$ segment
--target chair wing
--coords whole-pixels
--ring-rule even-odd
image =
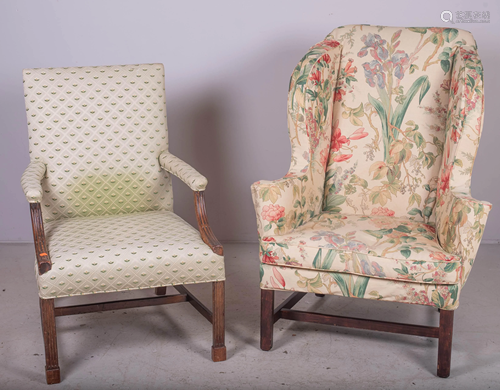
[[[444,250],[450,253],[460,255],[464,261],[464,270],[461,275],[462,283],[466,281],[472,267],[484,230],[487,218],[491,208],[491,203],[476,200],[471,197],[471,179],[473,166],[481,136],[484,111],[484,90],[483,69],[481,61],[474,47],[463,47],[456,51],[454,58],[450,88],[450,97],[447,114],[446,135],[443,160],[441,167],[437,193],[436,221],[438,238]]]
[[[284,234],[303,224],[321,211],[323,198],[326,165],[330,148],[332,108],[339,61],[341,52],[337,41],[327,39],[312,47],[295,68],[290,80],[288,99],[288,124],[292,153],[292,159],[289,171],[284,178],[272,181],[265,180],[252,184],[252,194],[257,216],[258,229],[261,236],[274,232],[280,234]]]

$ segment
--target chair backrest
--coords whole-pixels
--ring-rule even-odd
[[[27,69],[23,70],[25,98],[29,133],[30,159],[41,161],[47,166],[46,176],[42,183],[44,194],[42,204],[43,215],[45,221],[67,217],[101,215],[163,209],[172,210],[173,204],[170,176],[159,167],[158,156],[168,148],[163,64],[142,64],[136,65]]]
[[[341,53],[339,67],[334,88],[331,145],[325,180],[324,210],[353,214],[401,216],[432,222],[447,126],[451,78],[456,54],[463,48],[476,53],[476,43],[469,32],[452,28],[406,28],[360,25],[351,25],[334,29],[325,40],[338,42]]]

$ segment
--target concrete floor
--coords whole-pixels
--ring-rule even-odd
[[[500,280],[499,245],[482,245],[475,266],[461,297],[461,305],[456,313],[451,377],[447,379],[436,378],[437,340],[425,338],[298,323],[282,320],[276,323],[274,347],[269,353],[259,350],[259,298],[257,244],[225,244],[227,274],[227,333],[228,361],[214,364],[210,359],[211,327],[189,304],[182,304],[64,317],[57,320],[62,383],[51,388],[58,389],[361,389],[500,389],[500,300],[496,289]],[[26,244],[2,244],[0,248],[0,331],[0,389],[46,389],[44,373],[44,351],[41,334],[37,294],[33,268],[33,246]],[[438,313],[431,308],[328,296],[322,299],[309,293],[296,307],[302,309],[393,321],[437,325]],[[210,285],[199,285],[191,288],[203,301],[210,305]],[[107,299],[152,295],[146,291],[112,294],[103,296]],[[60,300],[60,304],[77,303],[100,300],[98,296]],[[277,295],[277,304],[287,296],[286,292]]]

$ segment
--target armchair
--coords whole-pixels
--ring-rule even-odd
[[[190,302],[213,326],[212,360],[217,362],[227,359],[224,337],[224,300],[225,278],[223,249],[208,224],[204,194],[208,180],[186,163],[168,152],[163,65],[159,64],[37,69],[24,69],[24,88],[29,132],[30,162],[21,180],[23,190],[30,205],[36,256],[36,267],[46,359],[46,379],[48,384],[60,383],[55,317],[60,316],[182,302]],[[54,306],[55,298],[155,288],[155,297],[69,306]],[[176,175],[193,190],[198,231],[174,214],[170,173]],[[184,287],[194,283],[213,283],[213,307],[211,311]],[[166,296],[167,286],[173,286],[179,294]]]
[[[351,25],[335,29],[322,41],[312,47],[292,72],[288,96],[288,124],[292,150],[292,160],[289,172],[282,180],[256,182],[251,187],[256,211],[260,250],[261,324],[261,349],[272,349],[273,325],[279,318],[439,338],[438,377],[448,377],[450,372],[453,313],[458,307],[460,294],[472,267],[492,204],[471,199],[470,179],[482,129],[483,107],[483,70],[474,39],[470,33],[452,28],[402,28],[364,25]],[[332,295],[432,306],[440,310],[440,327],[384,322],[292,310],[293,306],[309,291],[319,296]],[[274,291],[294,292],[278,308],[274,308]]]

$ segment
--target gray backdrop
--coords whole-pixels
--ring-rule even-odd
[[[498,48],[500,14],[498,2],[421,0],[412,2],[363,0],[347,1],[239,1],[233,0],[207,1],[99,0],[95,1],[3,0],[0,4],[0,132],[0,241],[28,241],[32,238],[29,209],[20,186],[20,177],[29,161],[21,69],[31,67],[72,66],[161,62],[165,64],[170,150],[196,168],[209,179],[207,194],[209,218],[218,238],[225,241],[254,241],[257,237],[254,211],[249,187],[252,182],[262,179],[278,179],[287,172],[290,158],[286,119],[286,102],[289,77],[294,67],[307,50],[337,26],[355,23],[408,26],[452,26],[440,20],[441,11],[490,11],[490,24],[454,24],[456,28],[468,29],[475,36],[485,68],[486,110],[483,136],[473,175],[473,197],[494,203],[484,238],[490,242],[500,239],[500,186],[498,161],[500,140],[498,128],[500,105],[499,65]],[[179,181],[174,180],[175,211],[191,223],[195,222],[191,191]]]

